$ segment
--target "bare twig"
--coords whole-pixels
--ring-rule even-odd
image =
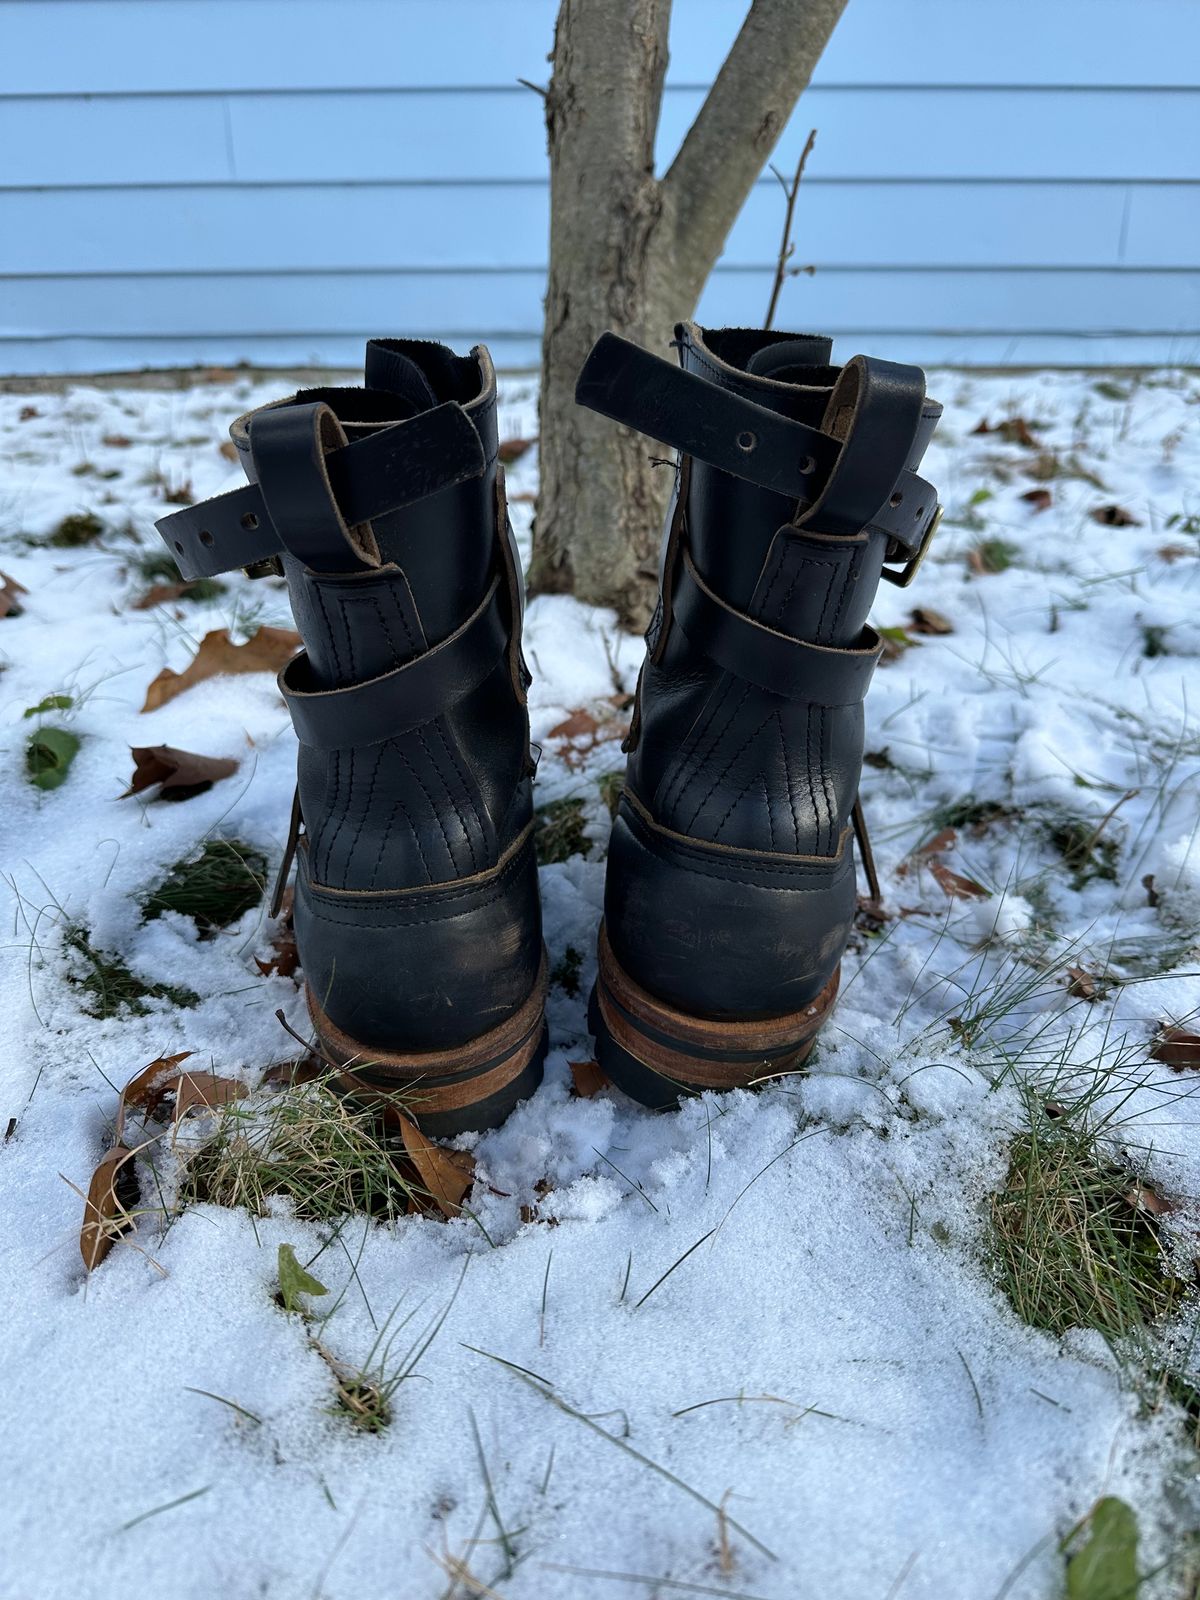
[[[769,303],[763,327],[768,330],[772,328],[782,287],[787,276],[797,270],[788,266],[795,249],[791,236],[793,225],[796,200],[808,157],[814,146],[817,132],[814,127],[810,132],[799,159],[792,180],[787,180],[773,165],[770,169],[780,183],[786,198],[783,228]]]

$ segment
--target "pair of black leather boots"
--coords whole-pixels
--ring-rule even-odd
[[[615,1083],[648,1106],[672,1105],[682,1093],[750,1084],[797,1068],[832,1006],[856,904],[852,831],[863,750],[863,700],[882,645],[865,620],[880,579],[908,583],[936,526],[936,491],[916,474],[939,415],[919,369],[861,357],[832,368],[827,338],[680,325],[677,366],[610,334],[598,341],[579,379],[578,401],[679,451],[659,595],[629,735],[627,779],[611,841],[591,1022],[599,1063]],[[364,388],[309,390],[241,417],[230,429],[250,484],[161,520],[159,530],[187,579],[240,568],[283,573],[305,648],[279,676],[300,744],[296,804],[281,886],[295,854],[295,929],[315,1036],[352,1091],[398,1093],[423,1130],[436,1136],[495,1125],[539,1084],[546,1047],[547,960],[540,927],[522,625],[523,587],[498,462],[496,374],[483,346],[464,357],[422,340],[373,340],[367,346]]]

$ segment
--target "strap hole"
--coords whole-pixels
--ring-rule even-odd
[[[214,544],[214,538],[210,531],[205,530],[201,530],[198,535],[201,543],[206,547],[211,548]]]
[[[242,528],[248,531],[252,531],[258,527],[258,519],[255,513],[249,512],[241,517],[241,524]]]
[[[756,435],[751,431],[747,430],[738,434],[735,441],[739,449],[746,453],[753,451],[758,443]]]
[[[897,507],[902,503],[903,497],[902,493],[898,492],[894,492],[890,497],[889,503],[893,508]]]
[[[174,548],[178,554],[183,555],[184,553],[184,546],[182,542],[177,539],[174,543]]]
[[[924,507],[919,505],[915,514],[915,515],[918,520],[923,516],[924,512]]]
[[[810,455],[805,457],[799,465],[798,470],[801,476],[807,476],[813,473],[816,467],[816,462],[814,457]]]

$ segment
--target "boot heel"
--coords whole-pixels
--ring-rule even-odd
[[[599,937],[599,971],[588,1009],[599,1064],[616,1085],[641,1103],[658,1109],[673,1106],[686,1094],[753,1086],[796,1070],[808,1056],[837,996],[840,966],[817,997],[798,1012],[774,1018],[740,1020],[695,1018],[670,1008],[640,987],[618,964],[602,924]]]
[[[503,1023],[457,1048],[404,1054],[362,1046],[331,1022],[310,990],[306,991],[311,1020],[323,1055],[341,1069],[338,1079],[350,1095],[377,1101],[381,1093],[396,1096],[405,1115],[431,1137],[442,1138],[499,1126],[519,1102],[530,1097],[541,1083],[548,1040],[544,1011],[548,982],[547,962],[544,957],[537,984],[525,1004]]]

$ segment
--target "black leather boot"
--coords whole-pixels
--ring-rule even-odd
[[[538,1085],[545,1051],[544,1000],[547,985],[533,844],[525,664],[521,652],[522,583],[498,468],[495,375],[484,347],[462,358],[440,344],[373,340],[367,347],[366,388],[312,390],[249,413],[230,428],[250,485],[164,519],[157,526],[186,578],[238,568],[282,571],[305,647],[278,679],[300,742],[296,807],[280,883],[296,853],[295,931],[316,1038],[353,1089],[398,1091],[423,1130],[436,1136],[494,1125]]]
[[[863,750],[863,702],[882,644],[865,620],[881,577],[906,586],[937,527],[937,493],[916,473],[942,408],[927,399],[921,370],[863,356],[833,369],[828,339],[735,329],[707,332],[687,323],[677,328],[678,367],[609,333],[598,341],[579,379],[578,401],[679,451],[678,474],[662,556],[660,602],[651,626],[628,748],[627,781],[612,835],[592,1020],[600,1065],[623,1089],[650,1106],[672,1104],[682,1092],[746,1085],[793,1070],[803,1061],[832,1006],[857,900],[852,835]]]

